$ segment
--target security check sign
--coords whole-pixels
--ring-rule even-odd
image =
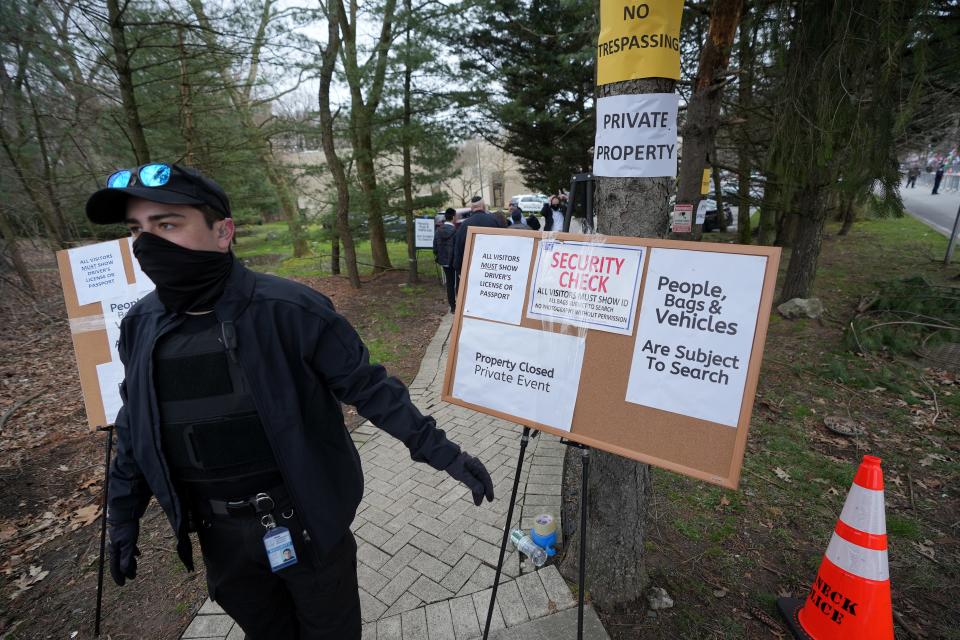
[[[541,241],[529,297],[528,317],[548,322],[568,323],[581,327],[628,335],[632,334],[645,248],[639,246],[611,245],[572,241]]]

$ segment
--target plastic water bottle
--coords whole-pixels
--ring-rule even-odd
[[[516,549],[528,557],[533,562],[536,567],[540,567],[544,565],[547,559],[547,553],[530,538],[523,530],[518,528],[511,531],[510,536],[510,540],[514,547]]]

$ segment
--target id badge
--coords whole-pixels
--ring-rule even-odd
[[[289,530],[284,527],[273,527],[264,534],[263,541],[270,566],[273,572],[275,572],[298,563],[295,550]]]

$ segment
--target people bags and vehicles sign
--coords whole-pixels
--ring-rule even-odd
[[[780,255],[779,248],[597,236],[498,229],[469,228],[460,304],[453,330],[443,395],[444,400],[569,438],[574,441],[729,487],[737,487],[758,378]]]
[[[739,419],[748,362],[752,345],[764,275],[765,257],[667,249],[652,249],[647,270],[647,283],[627,389],[627,401],[719,423],[736,428]]]
[[[600,31],[597,44],[597,84],[601,85],[639,78],[659,77],[677,80],[680,76],[680,30],[683,4],[682,0],[661,0],[646,3],[612,0],[600,0]]]

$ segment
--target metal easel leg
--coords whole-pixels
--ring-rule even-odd
[[[487,640],[490,627],[505,555],[519,484],[521,471],[526,447],[530,439],[530,427],[523,427],[520,449],[506,522],[504,530],[496,572],[484,628],[483,640]]]
[[[100,629],[102,604],[106,531],[106,521],[109,483],[109,473],[114,425],[103,427],[98,427],[98,431],[103,431],[107,433],[105,452],[105,467],[101,519],[100,544],[98,570],[98,578],[95,617],[95,637],[100,637]]]
[[[579,568],[578,577],[578,619],[577,636],[578,640],[583,640],[583,623],[585,588],[587,533],[587,515],[588,503],[587,498],[590,451],[589,447],[582,447],[581,452],[582,478],[581,499],[580,530]]]

